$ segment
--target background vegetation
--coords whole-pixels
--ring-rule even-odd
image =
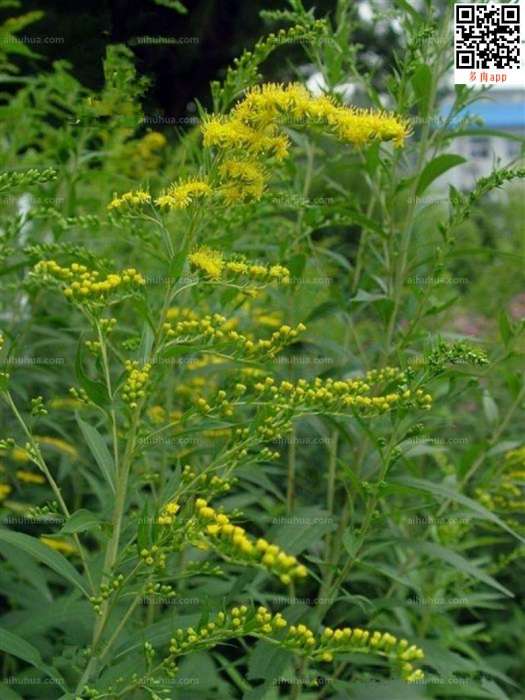
[[[323,698],[522,698],[524,658],[523,616],[525,447],[521,428],[525,401],[522,162],[501,163],[469,192],[439,186],[458,162],[453,144],[474,126],[453,118],[480,94],[457,85],[449,121],[436,120],[452,63],[451,6],[397,2],[366,27],[346,0],[306,9],[299,0],[269,4],[256,20],[245,2],[239,13],[201,2],[186,14],[169,0],[131,12],[124,4],[71,23],[91,38],[93,22],[108,34],[90,57],[84,68],[72,48],[48,50],[53,64],[33,56],[42,47],[17,37],[54,36],[58,8],[7,19],[0,29],[2,173],[0,177],[1,459],[1,698]],[[354,100],[407,121],[411,131],[401,148],[373,137],[360,145],[337,141],[316,123],[293,121],[283,126],[291,144],[287,159],[267,158],[263,195],[194,200],[185,208],[167,210],[153,203],[171,183],[219,175],[221,152],[203,145],[201,127],[210,113],[227,115],[252,85],[273,80],[304,82],[314,72],[323,76],[325,91],[337,102],[345,83],[355,86]],[[134,268],[116,295],[89,304],[63,294],[65,278],[53,272],[49,260],[74,274],[81,265],[102,277]],[[264,539],[298,560],[292,565],[260,561],[216,540],[208,526],[220,512],[256,539]],[[287,269],[288,284],[269,283],[268,272],[218,276],[192,255],[206,245],[227,260]],[[337,402],[332,384],[366,378],[373,397],[395,395],[387,409]],[[423,651],[424,659],[402,659],[405,647],[356,643],[356,629],[383,631]],[[166,48],[126,46],[132,35],[197,36],[197,44]],[[251,352],[243,340],[227,345],[217,331],[270,341],[280,352]],[[114,198],[136,190],[152,194],[147,206],[108,206]],[[305,403],[285,398],[288,387],[314,387]],[[243,53],[239,35],[244,15],[255,46]],[[198,334],[190,324],[209,316],[215,332]],[[296,629],[295,636],[264,616],[280,614]],[[340,645],[325,629],[353,629]],[[315,653],[309,650],[299,625],[315,633]],[[154,70],[165,59],[177,68]]]

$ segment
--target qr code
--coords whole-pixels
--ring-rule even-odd
[[[520,21],[520,4],[455,4],[455,70],[519,70],[521,66]]]

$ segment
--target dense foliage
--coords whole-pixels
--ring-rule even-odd
[[[1,96],[0,253],[0,370],[1,650],[3,654],[0,699],[233,698],[519,698],[523,675],[523,615],[525,446],[519,420],[525,402],[522,169],[519,162],[501,163],[470,191],[439,188],[448,170],[462,163],[453,146],[477,127],[461,112],[481,94],[457,85],[448,118],[437,118],[451,63],[450,9],[396,3],[401,47],[387,76],[363,72],[363,51],[351,41],[359,26],[347,0],[323,20],[292,0],[284,11],[261,13],[275,27],[211,86],[212,111],[199,110],[198,123],[183,131],[150,129],[141,107],[148,81],[138,76],[130,49],[111,45],[104,63],[105,87],[94,93],[77,81],[64,60],[31,77],[18,73],[16,58],[30,49],[15,37],[37,16],[23,15],[0,26],[3,81],[17,87]],[[293,42],[305,51],[294,81],[282,84],[264,81],[264,60]],[[324,94],[314,94],[301,82],[306,64],[324,77]],[[350,106],[340,87],[350,81],[367,108]]]

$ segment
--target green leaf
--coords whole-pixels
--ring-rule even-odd
[[[517,539],[525,544],[525,539],[511,528],[496,515],[482,506],[476,501],[453,490],[447,486],[422,479],[410,477],[401,476],[389,478],[388,485],[398,485],[420,491],[424,491],[444,499],[448,499],[463,504],[478,515],[482,519],[490,521],[496,524],[511,534]]]
[[[440,176],[450,169],[466,162],[464,157],[454,154],[442,154],[430,161],[424,168],[420,175],[416,191],[416,196],[421,196],[430,184]]]
[[[412,84],[419,106],[421,115],[426,117],[428,110],[429,96],[433,81],[431,67],[425,63],[420,63],[415,68],[412,78]]]
[[[508,315],[505,310],[502,310],[499,315],[499,327],[501,338],[506,348],[513,336],[513,331],[511,323],[509,319]]]
[[[291,515],[283,518],[283,522],[272,528],[269,536],[270,540],[283,547],[292,554],[299,554],[316,542],[320,541],[326,533],[334,530],[336,526],[334,519],[329,512],[315,507],[299,509]]]
[[[103,439],[97,429],[83,420],[76,413],[76,419],[78,424],[92,454],[101,471],[113,492],[115,494],[115,467],[113,459]]]
[[[88,396],[96,405],[103,407],[109,403],[109,399],[105,385],[103,383],[95,381],[89,378],[84,371],[82,365],[82,339],[80,339],[75,360],[75,371],[77,380]]]
[[[348,528],[345,532],[342,539],[343,544],[348,554],[353,558],[355,555],[360,545],[360,541],[356,538],[354,533],[352,529]]]
[[[4,529],[0,529],[0,540],[19,548],[29,554],[35,559],[46,565],[78,588],[84,595],[89,596],[84,584],[83,578],[62,554],[52,549],[38,540],[25,534]]]
[[[439,559],[449,564],[459,571],[488,585],[500,591],[509,597],[514,597],[514,594],[495,579],[470,561],[453,551],[434,542],[429,542],[419,541],[415,539],[403,539],[401,543],[403,547],[410,547],[433,558]]]
[[[85,509],[80,509],[72,514],[70,517],[62,527],[60,531],[63,534],[70,534],[87,531],[97,527],[101,524],[98,516]]]
[[[292,661],[292,654],[287,650],[283,649],[263,640],[258,641],[250,655],[247,677],[250,680],[262,679],[267,680],[273,680],[282,676],[285,669]]]
[[[37,668],[58,683],[63,690],[65,689],[64,682],[60,675],[43,661],[38,650],[32,645],[16,634],[4,628],[0,628],[0,649],[4,652],[14,656]]]
[[[484,412],[486,417],[489,424],[494,425],[498,421],[499,417],[499,411],[496,403],[490,394],[488,390],[483,391],[482,403]]]
[[[181,14],[187,14],[188,10],[179,0],[153,0],[154,3],[160,6],[166,7],[175,11]]]

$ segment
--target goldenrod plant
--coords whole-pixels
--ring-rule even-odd
[[[462,111],[481,95],[457,85],[447,118],[438,118],[452,60],[451,5],[396,3],[402,44],[379,82],[356,39],[362,21],[349,0],[339,0],[325,19],[291,0],[285,9],[260,13],[275,28],[239,57],[199,108],[199,122],[184,132],[148,129],[142,112],[148,81],[139,77],[130,48],[110,45],[104,64],[105,85],[98,93],[79,84],[65,61],[21,80],[16,89],[0,97],[3,116],[0,185],[0,396],[0,508],[2,697],[77,700],[232,698],[518,698],[524,670],[514,651],[523,643],[524,451],[519,419],[525,403],[523,321],[515,311],[522,289],[519,227],[510,208],[524,171],[519,162],[502,163],[467,192],[437,190],[439,179],[463,160],[452,152],[455,141],[476,132]],[[265,59],[300,43],[305,64],[283,66],[279,81],[265,77]],[[37,16],[31,13],[7,24],[11,37]],[[306,67],[318,77],[317,86],[303,80]],[[180,13],[193,8],[162,2]],[[340,87],[352,84],[352,100]]]

